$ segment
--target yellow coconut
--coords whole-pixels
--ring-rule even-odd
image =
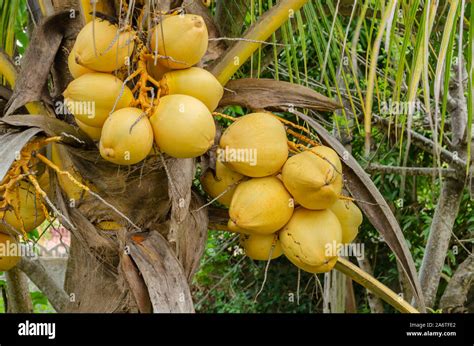
[[[175,94],[183,94],[192,96],[200,100],[208,107],[211,112],[216,109],[223,95],[224,91],[223,87],[213,74],[201,68],[193,67],[192,68],[180,70],[174,70],[164,74],[160,82],[162,95]]]
[[[331,260],[337,259],[338,244],[340,244],[342,239],[342,233],[341,226],[337,217],[331,210],[310,210],[302,208],[297,208],[290,220],[280,232],[279,236],[284,254],[294,264],[305,270],[312,268],[316,271],[317,267],[326,266],[331,263]]]
[[[266,261],[270,259],[275,259],[282,255],[282,251],[280,242],[276,234],[262,235],[254,234],[248,235],[243,233],[240,237],[240,244],[244,249],[247,256],[255,260],[262,260]],[[271,252],[271,258],[269,257]]]
[[[71,50],[71,51],[68,57],[68,64],[69,70],[73,78],[75,79],[79,77],[84,74],[94,72],[93,70],[89,69],[78,64],[77,64],[74,50]]]
[[[331,148],[319,146],[307,151],[295,155],[289,158],[283,167],[282,172],[282,178],[285,185],[288,190],[299,204],[308,209],[318,210],[329,208],[338,198],[342,189],[342,165],[337,155]]]
[[[201,182],[203,187],[207,194],[214,198],[215,198],[226,191],[222,196],[217,199],[220,203],[228,207],[229,207],[238,182],[244,177],[242,175],[229,169],[222,162],[218,161],[216,163],[216,168],[215,172],[209,169],[201,176]]]
[[[99,145],[100,153],[104,159],[116,164],[123,165],[130,165],[135,164],[145,159],[152,149],[153,143],[153,131],[149,119],[141,109],[131,107],[127,107],[119,110],[111,114],[104,124]]]
[[[240,183],[236,189],[230,205],[229,214],[230,218],[235,226],[259,234],[270,234],[275,232],[282,228],[288,221],[293,213],[294,206],[292,198],[280,180],[275,177],[266,177],[262,178],[256,178]]]
[[[165,67],[175,69],[181,69],[188,68],[198,63],[207,51],[208,43],[208,33],[206,25],[202,17],[194,14],[179,15],[164,18],[162,22],[155,27],[151,40],[151,44],[152,50],[162,56],[169,57],[166,59],[159,59]]]
[[[294,265],[303,270],[307,272],[316,274],[319,273],[323,273],[331,271],[335,265],[338,259],[339,258],[335,257],[331,259],[326,263],[320,266],[314,266],[308,265],[301,261],[293,259],[288,258]]]
[[[220,139],[218,155],[221,160],[229,167],[233,170],[247,176],[254,177],[262,177],[272,175],[278,172],[288,158],[288,150],[286,133],[283,125],[280,121],[270,114],[266,113],[252,113],[239,118],[230,126],[226,130]]]
[[[0,272],[7,271],[15,267],[21,259],[19,255],[19,249],[18,244],[15,238],[11,236],[6,234],[0,233]]]
[[[16,231],[21,233],[22,227],[22,220],[25,232],[30,232],[43,223],[45,216],[43,209],[41,207],[42,199],[36,195],[34,187],[31,183],[24,181],[20,181],[16,191],[13,195],[9,195],[10,199],[8,200],[9,206],[18,206],[20,219],[15,214],[14,210],[0,211],[0,220],[5,221],[0,223],[0,232],[12,234]]]
[[[102,128],[103,127],[93,127],[86,124],[82,122],[78,119],[76,118],[75,120],[79,128],[90,138],[94,141],[99,141],[101,136]]]
[[[160,98],[159,104],[150,120],[153,128],[156,143],[160,150],[171,156],[178,158],[189,158],[201,156],[213,145],[216,132],[215,124],[212,115],[204,103],[193,97],[186,95],[170,95]]]
[[[88,126],[97,127],[101,127],[113,109],[118,110],[125,107],[128,107],[133,100],[133,95],[131,91],[127,86],[123,86],[123,82],[111,74],[101,73],[89,73],[81,76],[70,83],[64,92],[65,103],[71,113],[80,121]]]
[[[111,72],[120,68],[128,63],[134,49],[134,33],[127,30],[120,31],[118,26],[102,19],[95,19],[84,26],[79,33],[76,39],[73,49],[75,52],[76,63],[89,69],[102,72]]]
[[[362,213],[358,207],[351,201],[344,200],[338,199],[330,208],[333,213],[337,216],[342,228],[342,243],[346,244],[352,242],[356,238],[358,231],[359,227],[362,223],[363,219]]]
[[[244,234],[254,234],[252,231],[244,229],[239,227],[230,219],[228,222],[227,226],[228,230],[235,233]]]

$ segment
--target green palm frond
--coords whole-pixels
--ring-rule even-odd
[[[26,27],[28,23],[28,19],[27,4],[26,0],[0,0],[0,46],[11,58],[18,54],[22,55],[28,42],[28,37],[26,31]]]

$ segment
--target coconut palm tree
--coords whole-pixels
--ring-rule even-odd
[[[397,258],[399,273],[414,301],[409,303],[370,275],[366,261],[358,261],[361,268],[341,257],[330,275],[347,275],[399,310],[405,312],[423,311],[434,306],[440,276],[461,198],[471,171],[473,30],[470,25],[474,7],[467,1],[334,1],[321,2],[303,0],[210,2],[192,1],[151,1],[104,1],[91,5],[86,1],[53,2],[47,1],[28,1],[30,19],[34,26],[30,42],[17,70],[14,47],[14,17],[4,12],[2,23],[5,53],[1,55],[0,70],[6,81],[4,115],[1,121],[0,180],[11,173],[17,154],[23,158],[33,151],[39,171],[49,170],[50,190],[42,198],[52,218],[56,218],[71,231],[72,238],[64,288],[56,285],[39,263],[23,259],[18,269],[11,270],[10,284],[21,292],[21,271],[25,272],[47,296],[58,312],[194,312],[190,286],[203,254],[209,223],[214,229],[225,228],[227,212],[205,202],[192,187],[197,167],[213,166],[213,151],[198,159],[176,159],[159,153],[138,164],[123,168],[100,159],[97,147],[74,123],[69,115],[58,111],[62,93],[72,78],[67,67],[67,56],[87,16],[105,15],[118,21],[122,27],[132,24],[145,39],[151,28],[167,14],[183,11],[200,15],[205,19],[210,38],[208,51],[200,63],[227,88],[219,107],[235,105],[251,110],[269,110],[301,125],[291,138],[297,143],[302,133],[334,149],[342,159],[346,188]],[[398,172],[403,178],[410,174],[430,174],[443,183],[419,275],[399,224],[389,206],[366,173],[370,170]],[[365,160],[371,161],[375,152],[374,134],[381,131],[396,138],[400,153],[400,164],[393,168],[372,164],[364,169],[351,153],[350,140],[357,136],[365,140]],[[408,168],[411,147],[420,148],[432,157],[433,167]],[[21,1],[5,1],[3,5],[15,14]],[[134,59],[127,67],[129,76],[138,66]],[[406,106],[406,112],[394,111],[394,107]],[[330,122],[320,114],[334,114]],[[39,147],[25,147],[27,143],[37,143]],[[39,174],[28,170],[28,177]],[[43,142],[45,136],[56,140]],[[400,192],[403,200],[404,181]]]

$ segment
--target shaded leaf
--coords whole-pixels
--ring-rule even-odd
[[[0,136],[0,180],[1,182],[10,168],[11,164],[15,161],[16,157],[20,152],[26,143],[37,134],[42,130],[38,128],[30,128],[21,132],[15,131],[9,131],[1,135]]]
[[[22,68],[18,76],[13,93],[6,107],[5,115],[10,115],[28,102],[39,101],[48,96],[47,85],[48,77],[63,38],[69,34],[69,30],[72,26],[71,24],[70,11],[59,13],[48,18],[40,25],[36,27],[29,46],[22,61]],[[77,20],[80,20],[78,16]]]
[[[146,284],[153,308],[153,312],[158,313],[194,312],[192,299],[188,283],[183,268],[165,238],[157,232],[152,232],[148,233],[137,233],[131,236],[128,242],[131,256],[137,265]]]
[[[0,119],[0,123],[4,123],[12,126],[23,127],[35,127],[39,128],[49,136],[63,136],[63,142],[72,146],[85,145],[89,147],[93,147],[95,146],[93,141],[79,129],[61,120],[44,115],[33,115],[27,114],[25,115],[13,115],[6,117]]]
[[[121,269],[128,284],[137,304],[138,308],[141,313],[151,313],[153,309],[152,310],[152,306],[145,282],[138,269],[131,259],[129,255],[124,252],[121,258]]]
[[[7,82],[12,88],[14,87],[17,79],[18,72],[16,66],[10,58],[5,52],[0,49],[0,73]],[[0,113],[3,115],[7,105],[7,101],[12,97],[13,92],[5,87],[0,86],[0,97],[6,101],[1,100]],[[41,102],[33,102],[31,103],[27,103],[25,106],[28,111],[33,114],[45,114],[49,112],[45,108]]]

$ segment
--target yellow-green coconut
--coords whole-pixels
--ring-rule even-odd
[[[228,207],[229,207],[238,182],[243,178],[243,175],[233,171],[225,166],[222,162],[218,161],[217,160],[216,165],[215,173],[210,168],[202,175],[201,180],[202,185],[207,194],[214,198],[215,198],[223,193],[225,193],[217,199],[219,202]]]
[[[288,149],[286,133],[285,129],[282,123],[272,115],[267,113],[252,113],[239,118],[225,130],[220,140],[218,153],[218,157],[229,167],[233,170],[249,177],[262,177],[276,174],[284,164],[288,157]]]
[[[186,95],[177,94],[162,97],[153,115],[150,119],[152,124],[156,143],[161,151],[173,157],[180,158],[189,158],[201,156],[213,145],[216,132],[214,120],[211,113],[204,103],[193,97]]]
[[[343,183],[342,174],[342,166],[340,160],[335,151],[330,148],[323,146],[318,146],[310,150],[299,153],[289,158],[283,167],[282,172],[282,179],[286,187],[298,203],[305,208],[315,210],[320,210],[328,208],[338,199],[341,192]]]
[[[301,207],[296,209],[290,220],[279,233],[280,240],[284,254],[290,261],[303,270],[311,272],[327,271],[326,269],[330,270],[337,259],[338,255],[337,251],[342,240],[342,229],[337,217],[330,209],[322,210],[309,210]]]
[[[282,228],[288,221],[292,215],[294,207],[292,198],[280,180],[275,177],[265,177],[263,178],[254,178],[240,183],[235,190],[231,203],[229,211],[230,221],[237,227],[258,234],[271,234]]]
[[[153,131],[149,119],[141,109],[132,107],[128,107],[119,110],[111,114],[104,124],[99,145],[100,153],[104,159],[116,164],[123,165],[130,165],[138,163],[147,157],[151,150],[153,145]]]
[[[129,106],[134,99],[131,90],[126,86],[124,86],[122,81],[111,74],[101,73],[87,73],[72,81],[63,93],[65,104],[71,113],[81,122],[89,126],[96,127],[101,127],[113,109],[116,110]]]
[[[240,245],[244,248],[246,256],[247,256],[255,260],[261,260],[266,261],[270,259],[274,259],[279,257],[283,254],[280,243],[276,234],[261,235],[257,234],[240,234]],[[271,258],[269,257],[271,252]]]
[[[167,68],[176,69],[181,69],[188,68],[198,63],[207,51],[208,45],[208,33],[206,25],[202,17],[198,15],[190,14],[183,15],[167,16],[154,28],[151,40],[151,45],[153,52],[165,57],[160,59],[160,63]]]
[[[363,221],[363,217],[362,213],[358,207],[351,201],[338,199],[330,208],[335,215],[337,216],[342,228],[342,243],[346,244],[352,242],[356,237],[358,233],[358,230]]]
[[[160,82],[162,95],[175,94],[183,94],[195,97],[204,103],[208,107],[211,112],[216,109],[223,95],[224,91],[223,87],[215,77],[213,74],[201,68],[195,67],[188,68],[190,69],[173,70],[164,74]]]

